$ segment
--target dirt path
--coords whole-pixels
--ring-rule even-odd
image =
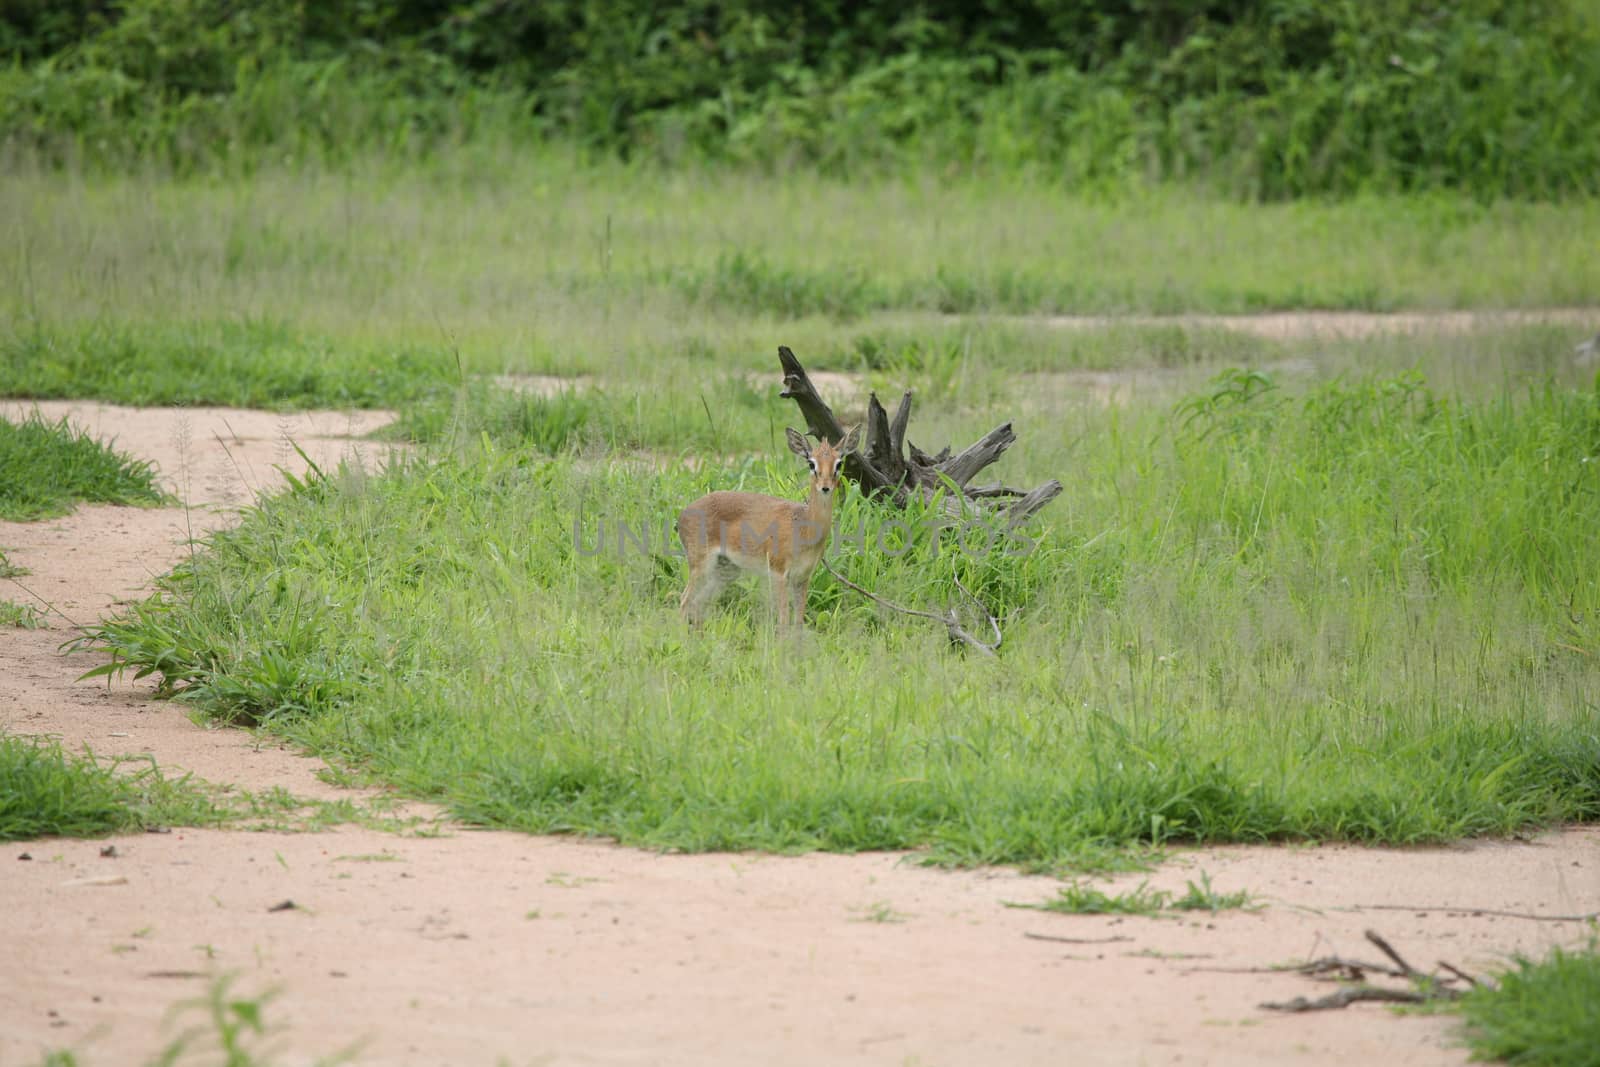
[[[1517,310],[1382,312],[1336,311],[1293,311],[1230,315],[1205,314],[1112,316],[1050,316],[1038,321],[1063,329],[1167,325],[1232,329],[1272,340],[1358,338],[1389,334],[1458,333],[1482,328],[1540,325],[1581,327],[1587,330],[1600,329],[1600,309],[1579,307]]]
[[[241,992],[284,987],[268,1011],[292,1064],[365,1040],[359,1063],[797,1063],[1465,1063],[1445,1017],[1395,1017],[1375,1005],[1311,1016],[1272,1016],[1257,1003],[1321,991],[1298,975],[1238,972],[1321,954],[1372,957],[1360,931],[1376,926],[1423,968],[1441,958],[1470,969],[1582,939],[1582,925],[1430,910],[1358,910],[1361,905],[1431,905],[1559,914],[1600,911],[1600,829],[1567,830],[1530,843],[1480,842],[1447,849],[1241,848],[1186,852],[1150,878],[1154,886],[1180,891],[1204,870],[1218,891],[1249,890],[1266,908],[1184,920],[1065,917],[1002,906],[1045,899],[1057,883],[1004,871],[940,873],[895,856],[658,856],[596,843],[471,831],[424,839],[350,827],[323,834],[186,831],[118,839],[116,857],[101,857],[103,843],[50,840],[0,848],[0,1065],[36,1060],[44,1048],[79,1047],[87,1064],[135,1063],[161,1046],[166,1009],[205,990],[207,975],[238,971]],[[186,537],[228,521],[228,510],[273,483],[272,464],[300,464],[282,438],[288,433],[320,463],[340,457],[382,416],[144,410],[41,404],[154,461],[191,508],[156,511],[89,507],[54,523],[0,525],[0,547],[33,573],[21,582],[75,620],[94,619],[180,558]],[[15,734],[53,734],[101,752],[151,752],[160,763],[252,789],[281,785],[302,796],[343,796],[316,778],[318,763],[234,731],[205,730],[137,686],[74,682],[90,661],[57,656],[60,630],[0,633],[0,726]]]

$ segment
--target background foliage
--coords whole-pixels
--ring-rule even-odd
[[[470,0],[259,0],[11,0],[0,10],[0,145],[56,163],[152,159],[181,170],[309,159],[336,163],[374,149],[409,157],[476,140],[574,143],[589,151],[670,164],[708,160],[778,168],[801,164],[843,174],[929,166],[1036,171],[1069,185],[1095,187],[1180,178],[1249,199],[1453,187],[1484,197],[1593,195],[1600,179],[1600,16],[1587,0],[1231,0],[957,0],[784,3],[768,0],[659,4],[644,0]]]

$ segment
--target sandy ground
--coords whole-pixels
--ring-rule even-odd
[[[1180,891],[1204,870],[1218,891],[1249,890],[1265,907],[1193,919],[1070,917],[1002,906],[1047,898],[1057,883],[1008,871],[942,872],[897,856],[660,856],[598,843],[456,829],[423,838],[347,826],[322,835],[183,830],[96,842],[50,840],[0,846],[0,1067],[36,1061],[45,1049],[76,1048],[88,1064],[139,1063],[170,1037],[169,1007],[204,992],[212,975],[235,972],[241,993],[281,990],[268,1009],[283,1063],[303,1063],[361,1041],[357,1062],[379,1064],[1118,1063],[1465,1063],[1447,1017],[1396,1016],[1376,1005],[1292,1017],[1262,1011],[1258,1003],[1327,991],[1303,976],[1258,970],[1321,955],[1375,958],[1361,931],[1375,927],[1424,970],[1440,959],[1473,970],[1584,938],[1583,924],[1468,912],[1482,908],[1549,916],[1600,911],[1600,828],[1573,829],[1522,842],[1476,842],[1446,849],[1236,848],[1187,851],[1150,876],[1153,886]],[[151,511],[87,506],[61,521],[0,525],[0,548],[33,573],[0,593],[13,600],[35,595],[78,623],[99,617],[180,558],[190,537],[229,521],[230,511],[276,481],[273,466],[300,467],[286,435],[322,464],[356,451],[375,462],[382,448],[356,441],[384,416],[122,409],[86,403],[37,405],[48,418],[65,415],[157,465],[189,507]],[[96,660],[56,653],[70,628],[57,616],[50,631],[0,633],[0,727],[106,753],[150,753],[162,764],[249,789],[282,786],[304,797],[349,796],[318,779],[319,763],[234,730],[205,730],[139,685],[73,681]],[[4,404],[11,418],[33,405]]]
[[[1533,325],[1576,326],[1588,329],[1600,328],[1600,310],[1589,308],[1546,308],[1521,310],[1384,312],[1335,311],[1304,312],[1300,311],[1234,315],[1122,316],[1050,316],[1043,321],[1058,328],[1101,328],[1113,325],[1140,326],[1181,325],[1232,329],[1269,339],[1359,338],[1382,334],[1455,333],[1484,328]]]

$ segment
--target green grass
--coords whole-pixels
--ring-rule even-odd
[[[1533,1067],[1594,1067],[1600,1063],[1600,1015],[1594,1008],[1600,1001],[1600,953],[1593,942],[1585,948],[1570,950],[1554,949],[1543,960],[1517,959],[1514,968],[1499,975],[1497,988],[1482,987],[1469,992],[1459,1006],[1465,1020],[1465,1034],[1475,1060],[1490,1060]]]
[[[1039,904],[1031,905],[1013,905],[1069,914],[1092,915],[1112,914],[1149,916],[1158,914],[1169,905],[1171,895],[1163,891],[1151,890],[1145,882],[1125,893],[1111,894],[1078,882],[1072,882],[1059,890],[1057,895]]]
[[[453,356],[445,349],[414,346],[351,346],[300,335],[281,324],[246,318],[237,322],[108,326],[98,322],[63,328],[33,327],[0,334],[0,394],[30,398],[95,398],[128,405],[211,405],[286,410],[313,407],[368,408],[396,405],[449,388],[460,379]]]
[[[1583,323],[1362,340],[1264,339],[1188,322],[1063,328],[1038,313],[1336,308],[1530,307],[1587,301],[1600,287],[1593,203],[1487,205],[1448,197],[1242,206],[1173,189],[1096,200],[1022,178],[839,181],[824,176],[583,164],[556,153],[475,153],[399,167],[360,157],[338,172],[292,166],[212,179],[15,169],[0,182],[0,392],[151,402],[396,406],[402,418],[387,434],[420,446],[385,471],[330,470],[263,502],[95,638],[113,658],[222,721],[259,723],[330,758],[343,774],[389,782],[483,824],[595,834],[665,848],[923,848],[945,862],[1092,863],[1166,842],[1310,838],[1413,843],[1511,831],[1600,812],[1594,694],[1600,687],[1597,382],[1569,356]],[[1004,619],[1007,640],[996,664],[952,654],[937,627],[882,615],[824,576],[811,592],[812,631],[797,650],[768,634],[761,591],[743,586],[695,637],[675,617],[682,567],[661,532],[678,507],[712,487],[800,494],[781,436],[795,411],[777,397],[776,344],[888,398],[916,390],[915,443],[960,446],[1011,418],[1021,441],[996,472],[1012,485],[1061,478],[1069,489],[1027,532],[1032,553],[963,553],[954,530],[895,556],[877,548],[895,516],[853,496],[840,503],[841,573],[899,602],[937,609],[971,587]],[[548,374],[573,380],[549,397],[493,387],[491,374]],[[621,522],[652,544],[618,551]]]
[[[228,817],[209,795],[185,777],[173,779],[163,775],[153,763],[131,772],[126,765],[141,762],[129,760],[98,761],[91,756],[66,753],[58,743],[42,743],[16,736],[0,735],[0,842],[48,836],[90,837],[171,825],[217,825]]]
[[[132,459],[63,420],[51,424],[35,413],[17,423],[0,418],[0,520],[23,521],[55,517],[66,513],[79,501],[154,507],[166,501],[150,462]]]
[[[20,603],[0,598],[0,628],[38,629],[46,625],[39,610],[31,604]]]
[[[239,991],[237,974],[222,974],[211,979],[204,994],[175,1003],[167,1012],[165,1026],[175,1033],[158,1054],[145,1061],[146,1067],[182,1067],[189,1064],[224,1064],[228,1067],[270,1067],[283,1061],[280,1043],[282,1025],[268,1023],[268,1010],[282,990],[271,987],[250,995]],[[77,1067],[95,1062],[93,1057],[65,1049],[47,1051],[39,1067]],[[358,1041],[335,1053],[315,1060],[319,1067],[351,1062],[361,1046]]]
[[[1206,911],[1214,914],[1222,910],[1251,909],[1256,907],[1248,890],[1221,894],[1212,887],[1208,874],[1202,871],[1199,883],[1188,881],[1183,895],[1150,888],[1146,882],[1124,893],[1109,893],[1079,881],[1073,881],[1061,888],[1056,895],[1038,904],[1016,904],[1008,905],[1069,914],[1108,914],[1153,916],[1175,911]]]
[[[759,337],[766,351],[774,322],[850,320],[877,313],[1227,312],[1285,308],[1531,307],[1590,303],[1600,278],[1587,238],[1600,224],[1597,202],[1487,205],[1445,196],[1245,206],[1170,188],[1104,201],[1019,177],[845,182],[805,172],[765,175],[713,170],[661,174],[615,164],[581,164],[564,155],[509,153],[406,168],[356,160],[347,172],[263,170],[223,181],[132,174],[61,176],[20,167],[0,181],[0,309],[9,324],[10,375],[30,352],[71,361],[77,348],[155,347],[182,361],[212,349],[248,368],[250,353],[266,348],[303,374],[341,375],[350,364],[388,368],[405,353],[460,353],[470,369],[543,370],[564,365],[636,365],[638,354],[699,344],[705,354],[737,349],[740,338]],[[279,324],[289,324],[310,352],[279,344]],[[251,323],[229,337],[214,323]],[[363,394],[358,375],[342,387]]]
[[[344,468],[265,501],[175,573],[157,596],[95,631],[116,664],[158,674],[165,688],[221,720],[257,723],[478,822],[527,830],[594,833],[657,847],[692,849],[926,848],[942,860],[1055,866],[1120,848],[1176,841],[1345,840],[1408,843],[1496,833],[1599,815],[1600,559],[1592,532],[1600,496],[1600,391],[1592,385],[1482,388],[1484,365],[1446,393],[1413,372],[1358,374],[1292,386],[1269,375],[1236,371],[1179,404],[1067,405],[1021,425],[1027,451],[1004,462],[1008,482],[1063,476],[1070,490],[1029,533],[1031,554],[962,553],[952,531],[896,557],[875,548],[892,515],[853,495],[840,502],[837,567],[893,600],[931,608],[959,600],[957,577],[1005,620],[1006,648],[994,664],[953,654],[936,627],[882,615],[823,576],[812,589],[812,633],[796,646],[772,638],[759,589],[732,593],[700,636],[686,633],[674,612],[682,566],[660,539],[667,518],[707,487],[798,492],[800,480],[751,414],[733,443],[764,450],[723,468],[634,462],[531,421],[525,440],[504,425],[375,474]],[[926,426],[961,441],[992,425],[994,414],[933,407]],[[1440,343],[1439,365],[1471,364],[1474,343]],[[1476,341],[1480,359],[1515,358],[1504,337]],[[651,540],[618,550],[621,521]],[[1383,344],[1360,358],[1391,359]]]

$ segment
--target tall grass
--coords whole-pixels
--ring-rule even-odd
[[[211,405],[281,409],[316,407],[366,408],[399,404],[446,391],[459,380],[460,370],[451,353],[439,345],[356,345],[332,342],[290,329],[286,324],[247,318],[243,320],[110,325],[101,321],[64,327],[24,326],[0,335],[0,394],[26,398],[92,397],[129,405]]]
[[[1482,205],[1449,197],[1245,207],[1174,190],[1108,203],[1022,179],[921,178],[848,184],[807,172],[768,177],[706,170],[659,174],[615,164],[590,166],[557,154],[506,154],[485,162],[445,158],[411,169],[365,161],[347,173],[270,169],[228,181],[178,180],[147,173],[63,176],[21,168],[0,179],[0,303],[8,376],[92,375],[90,355],[149,348],[188,362],[196,350],[226,353],[248,382],[262,378],[243,357],[258,349],[285,365],[282,375],[335,378],[356,403],[389,389],[361,386],[361,373],[459,353],[469,369],[550,370],[636,364],[665,348],[721,355],[749,347],[768,354],[779,322],[815,332],[879,314],[1243,311],[1283,308],[1531,307],[1589,303],[1600,284],[1589,236],[1600,227],[1596,203]],[[307,352],[282,344],[285,330],[303,339]]]
[[[812,594],[813,633],[793,644],[771,637],[759,592],[734,593],[700,636],[685,632],[674,611],[682,570],[662,529],[676,507],[709,487],[797,492],[797,474],[756,458],[732,468],[659,469],[589,457],[533,432],[556,456],[485,439],[374,474],[345,468],[266,501],[168,579],[160,593],[94,634],[118,664],[157,671],[168,691],[227,721],[253,721],[491,825],[591,833],[672,848],[930,848],[949,860],[1050,865],[1126,843],[1324,838],[1393,842],[1431,841],[1600,815],[1599,561],[1592,532],[1600,497],[1600,390],[1543,385],[1500,398],[1435,392],[1414,376],[1341,380],[1297,392],[1241,371],[1175,408],[1074,406],[1033,427],[1017,481],[1051,472],[1071,487],[1020,554],[915,532],[906,551],[879,506],[852,496],[840,502],[837,567],[890,598],[934,608],[957,600],[957,576],[1005,620],[1006,649],[994,664],[961,657],[936,630],[880,613],[823,577]],[[981,415],[946,413],[948,426],[987,428]]]

